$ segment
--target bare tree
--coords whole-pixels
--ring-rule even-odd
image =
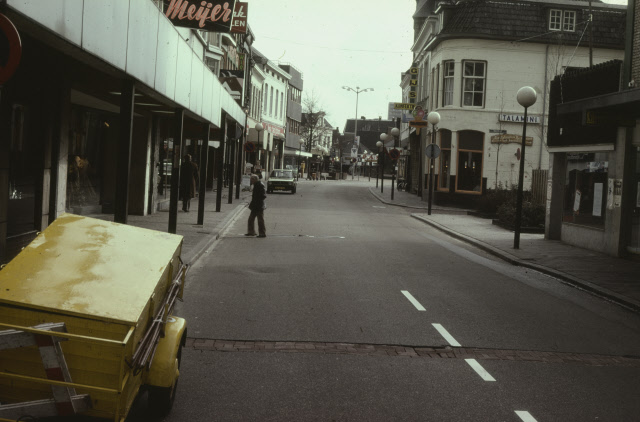
[[[313,90],[311,94],[307,94],[303,100],[303,104],[301,128],[301,136],[305,141],[304,145],[307,152],[311,152],[313,148],[319,145],[321,139],[333,130],[325,122],[325,118],[327,114],[323,109],[317,96]],[[307,168],[307,173],[309,178],[311,171],[311,167],[310,162]]]

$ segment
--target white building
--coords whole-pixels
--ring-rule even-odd
[[[255,126],[250,126],[250,141],[255,142],[258,149],[258,155],[250,158],[258,161],[252,165],[259,165],[263,170],[263,174],[268,175],[271,169],[284,167],[284,145],[286,138],[288,82],[292,77],[275,63],[269,60],[254,49],[252,53],[255,64],[252,73],[252,87],[258,94],[252,97],[252,104],[249,108],[260,109],[259,120],[262,130],[258,131]],[[259,99],[261,103],[257,104]]]
[[[532,86],[538,94],[537,102],[528,109],[527,142],[524,187],[530,189],[535,170],[547,170],[549,158],[545,143],[548,108],[549,81],[569,68],[589,66],[588,3],[579,1],[461,1],[454,4],[430,0],[418,0],[414,19],[413,72],[404,73],[401,85],[404,102],[414,102],[425,110],[425,121],[429,112],[436,111],[441,115],[435,136],[442,153],[435,163],[435,201],[469,205],[487,190],[517,185],[519,165],[517,151],[521,148],[523,109],[516,101],[516,92],[523,86]],[[593,2],[593,64],[623,58],[625,7]],[[403,138],[411,132],[412,168],[411,189],[421,195],[426,189],[423,175],[428,173],[427,160],[423,159],[426,143],[431,143],[431,125],[417,133],[415,129],[403,123]]]

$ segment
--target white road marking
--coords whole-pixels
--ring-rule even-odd
[[[536,419],[531,416],[529,412],[525,411],[515,411],[515,412],[520,418],[523,422],[537,422]]]
[[[451,346],[460,347],[461,347],[461,344],[456,341],[441,324],[439,324],[433,323],[434,328],[444,337]]]
[[[420,311],[426,311],[426,309],[406,290],[402,290],[402,292],[409,301]]]
[[[474,359],[465,359],[465,360],[476,372],[484,381],[497,381]]]

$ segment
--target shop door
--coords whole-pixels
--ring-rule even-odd
[[[627,248],[629,252],[640,255],[640,146],[635,146],[633,150],[635,153],[635,167],[632,180],[632,197],[633,199],[631,221],[631,235],[630,242]]]

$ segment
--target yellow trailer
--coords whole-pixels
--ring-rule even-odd
[[[65,213],[45,230],[16,257],[0,271],[0,420],[17,420],[24,416],[39,417],[79,414],[124,421],[138,393],[149,390],[150,410],[158,415],[168,413],[172,406],[178,381],[181,349],[186,339],[186,321],[171,315],[176,300],[181,299],[187,267],[181,261],[182,236],[174,235]]]

